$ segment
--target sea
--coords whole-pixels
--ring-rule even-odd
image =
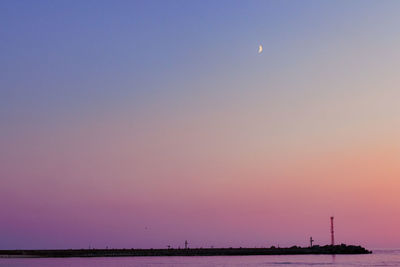
[[[103,267],[115,267],[148,266],[162,267],[171,266],[187,266],[191,267],[210,266],[249,266],[253,267],[264,266],[358,266],[400,266],[400,249],[375,249],[372,254],[358,255],[279,255],[257,256],[193,256],[179,257],[175,256],[169,257],[110,257],[88,258],[0,258],[0,267],[86,267],[90,266]]]

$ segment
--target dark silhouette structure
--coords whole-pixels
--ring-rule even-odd
[[[299,247],[295,246],[288,248],[279,248],[275,247],[267,248],[195,248],[179,249],[171,247],[167,249],[90,249],[76,249],[54,250],[0,250],[0,257],[38,257],[47,258],[70,257],[116,257],[151,256],[220,256],[225,255],[229,256],[242,255],[296,255],[319,254],[368,254],[372,252],[360,246],[355,246],[342,244],[333,246],[330,245],[322,246],[315,245],[311,247]]]
[[[343,244],[339,245],[335,245],[334,238],[334,217],[330,216],[331,228],[331,244],[323,246],[313,245],[314,239],[310,237],[310,247],[302,247],[294,246],[286,248],[282,248],[273,246],[269,248],[212,248],[189,248],[187,239],[185,242],[185,249],[175,248],[168,245],[166,249],[107,249],[97,249],[89,247],[89,249],[75,249],[53,250],[0,250],[0,258],[5,257],[32,257],[47,258],[70,257],[124,257],[147,256],[214,256],[257,255],[299,255],[322,254],[370,254],[372,252],[360,246],[349,245]]]
[[[334,240],[334,217],[332,216],[330,217],[331,225],[331,244],[333,247],[335,243]]]

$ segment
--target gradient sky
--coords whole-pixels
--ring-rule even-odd
[[[329,243],[329,216],[335,215],[337,243],[362,244],[370,248],[400,246],[400,139],[400,1],[93,1],[3,1],[0,7],[0,249],[116,247],[141,248],[183,246],[186,239],[193,247],[222,246],[276,246],[307,245],[311,235],[319,245]],[[264,48],[263,54],[256,54],[260,43]]]

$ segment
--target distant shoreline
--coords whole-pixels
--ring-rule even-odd
[[[278,248],[274,247],[266,248],[198,248],[176,249],[172,248],[168,249],[75,249],[53,250],[0,250],[0,258],[54,258],[77,257],[131,257],[154,256],[230,256],[261,255],[309,255],[313,254],[317,255],[326,254],[369,254],[373,252],[360,246],[346,245],[342,244],[333,246],[329,245],[325,246],[301,247],[294,246],[289,248]]]

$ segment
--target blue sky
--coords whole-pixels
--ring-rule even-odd
[[[88,1],[5,1],[0,2],[0,161],[0,208],[8,213],[7,220],[0,222],[0,236],[5,237],[9,245],[0,244],[0,248],[41,247],[82,247],[91,242],[103,247],[112,241],[115,247],[163,247],[166,240],[174,245],[191,236],[191,244],[201,246],[218,235],[219,246],[299,244],[304,241],[303,231],[316,231],[315,238],[322,242],[329,239],[323,220],[334,212],[342,226],[342,241],[357,241],[376,246],[383,244],[396,245],[399,239],[390,232],[396,232],[400,219],[392,204],[398,200],[398,170],[399,100],[400,25],[398,1]],[[140,231],[141,227],[155,221],[152,237]],[[128,231],[139,238],[134,245],[124,230],[131,224],[139,227]],[[103,233],[110,225],[120,230],[114,233]],[[69,229],[69,237],[60,235],[60,229]],[[298,210],[291,207],[293,201],[304,207]],[[265,48],[262,54],[256,53],[260,44]],[[367,223],[362,227],[355,227],[360,220]],[[304,226],[297,231],[291,224]],[[228,229],[222,222],[230,220]],[[275,207],[264,203],[278,203]]]

